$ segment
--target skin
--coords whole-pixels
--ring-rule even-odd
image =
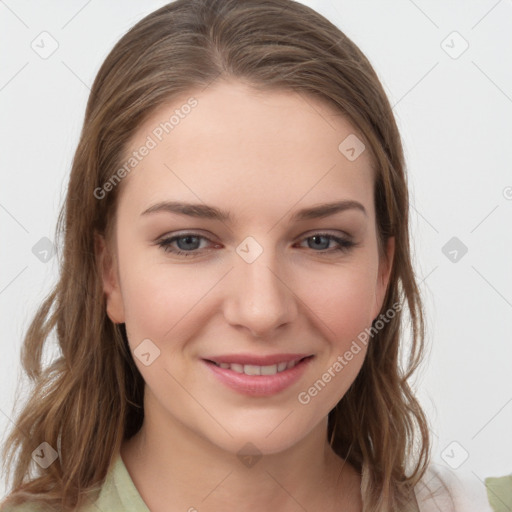
[[[359,372],[366,353],[366,346],[305,406],[296,399],[300,391],[307,391],[380,313],[394,256],[394,239],[386,247],[387,258],[379,260],[373,194],[373,171],[369,150],[350,162],[337,148],[348,135],[358,132],[337,110],[317,99],[288,91],[258,92],[239,82],[217,82],[203,91],[197,90],[162,107],[141,126],[130,144],[131,151],[141,146],[154,128],[194,95],[199,104],[123,179],[112,246],[100,242],[99,249],[108,315],[113,322],[125,323],[132,352],[146,338],[156,345],[161,353],[148,367],[133,357],[145,381],[145,419],[141,431],[122,445],[121,456],[141,496],[152,511],[219,511],[235,507],[241,511],[362,510],[359,474],[332,451],[327,441],[327,414],[342,397]],[[229,353],[275,354],[285,352],[315,354],[300,381],[271,397],[252,397],[238,393],[217,380],[200,358]],[[141,215],[148,207],[165,200],[205,203],[229,211],[236,222],[194,218],[167,212]],[[290,222],[291,216],[300,209],[346,198],[362,203],[367,215],[353,208],[322,219]],[[190,231],[207,239],[173,241],[172,247],[197,254],[187,257],[167,253],[157,241]],[[252,236],[264,251],[250,264],[235,251],[247,236]],[[236,453],[249,441],[264,456],[250,468],[241,462]],[[335,251],[337,242],[309,238],[321,231],[356,242],[347,252]]]

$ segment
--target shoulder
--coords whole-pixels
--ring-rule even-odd
[[[94,498],[87,499],[87,503],[79,508],[79,512],[97,512],[101,511],[106,512],[116,511],[133,512],[149,512],[148,508],[142,499],[136,488],[126,467],[119,453],[114,458],[111,464],[105,479],[94,494]],[[0,507],[0,512],[57,512],[56,509],[40,504],[32,503],[28,502],[20,505]]]
[[[492,512],[487,497],[485,485],[474,473],[457,473],[442,465],[432,463],[416,487],[415,492],[420,512],[460,512]]]
[[[79,512],[92,512],[122,510],[126,512],[150,512],[135,486],[120,454],[121,453],[117,453],[112,462],[110,469],[97,498],[95,502]]]

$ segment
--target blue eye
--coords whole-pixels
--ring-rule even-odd
[[[187,234],[176,236],[161,240],[158,245],[163,248],[165,252],[173,253],[178,255],[189,256],[193,256],[197,255],[197,249],[198,241],[201,239],[208,240],[204,237],[193,233],[187,233]],[[180,243],[177,245],[181,245],[181,249],[175,249],[172,245],[175,241]],[[184,243],[180,242],[184,241]]]
[[[163,239],[156,243],[166,252],[186,257],[193,256],[198,256],[200,253],[198,245],[200,245],[200,240],[208,240],[207,238],[195,233],[186,233]],[[332,254],[330,253],[348,252],[357,244],[351,240],[345,239],[326,233],[316,233],[303,239],[302,241],[313,240],[312,244],[308,244],[309,248],[320,248],[321,250],[313,252]],[[329,245],[332,241],[339,245],[333,248],[324,248],[325,245]],[[179,248],[172,246],[175,242]]]
[[[349,240],[344,239],[328,234],[317,233],[304,239],[305,240],[314,240],[314,244],[307,244],[312,248],[311,246],[325,245],[325,241],[324,243],[319,242],[320,238],[321,239],[327,240],[327,246],[332,241],[336,242],[339,246],[329,250],[326,252],[341,251],[347,251],[355,245],[355,243]],[[324,250],[320,252],[325,252],[326,249],[322,249]]]

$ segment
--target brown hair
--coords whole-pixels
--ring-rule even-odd
[[[127,145],[144,120],[160,106],[196,87],[206,87],[218,78],[239,80],[261,90],[284,89],[320,97],[348,118],[361,133],[373,155],[375,168],[374,195],[380,257],[386,257],[383,248],[390,237],[395,237],[395,255],[382,312],[406,300],[412,329],[412,340],[406,367],[401,364],[401,310],[371,339],[363,366],[349,390],[328,416],[328,437],[335,452],[362,473],[362,495],[365,512],[405,511],[414,501],[413,488],[426,471],[430,455],[429,433],[426,418],[407,381],[423,359],[425,334],[422,306],[411,263],[408,216],[409,202],[401,141],[392,110],[378,77],[363,53],[335,25],[310,8],[292,0],[177,0],[143,18],[119,40],[102,65],[91,89],[80,139],[73,161],[66,200],[57,223],[56,238],[64,237],[60,279],[41,305],[27,331],[22,349],[22,365],[34,385],[4,446],[4,464],[13,481],[6,503],[39,502],[67,511],[80,507],[101,485],[123,440],[135,434],[143,423],[143,381],[128,347],[124,324],[115,324],[108,318],[96,249],[96,233],[110,240],[121,184],[99,201],[93,192],[107,182],[124,161]],[[59,451],[59,458],[45,470],[34,466],[30,455],[44,441]],[[50,365],[42,367],[43,349],[54,329],[61,353]]]

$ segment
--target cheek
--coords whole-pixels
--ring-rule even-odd
[[[339,401],[345,394],[357,376],[364,362],[370,338],[365,330],[372,325],[372,307],[375,291],[375,275],[367,269],[372,267],[370,261],[365,264],[348,266],[334,270],[330,269],[329,275],[324,276],[324,284],[320,286],[319,281],[311,282],[303,288],[308,309],[314,312],[309,318],[316,318],[314,328],[318,330],[323,341],[321,358],[314,375],[301,390],[297,397],[300,407],[306,406],[311,418],[318,418],[326,415]]]
[[[127,332],[133,333],[130,342],[133,346],[145,338],[154,339],[157,343],[172,331],[175,325],[179,328],[182,321],[191,310],[197,308],[209,289],[218,279],[206,273],[200,280],[193,264],[181,264],[165,260],[159,248],[151,247],[142,247],[140,241],[134,240],[127,236],[120,236],[118,242],[120,258],[119,268]]]
[[[138,272],[131,270],[125,276],[123,291],[123,298],[125,307],[126,323],[130,323],[143,337],[153,337],[157,340],[164,340],[175,328],[179,329],[182,322],[186,322],[187,314],[197,314],[201,309],[201,303],[206,297],[208,291],[218,279],[210,279],[208,274],[199,280],[196,272],[192,271],[192,266],[175,268],[170,265],[160,264],[152,266],[146,266],[144,271]]]
[[[356,264],[336,269],[332,268],[320,279],[310,279],[302,285],[303,292],[300,296],[306,297],[305,302],[319,320],[318,324],[327,339],[334,343],[345,344],[356,337],[362,331],[371,324],[375,293],[376,274],[371,270],[373,268],[369,262],[365,261]]]

